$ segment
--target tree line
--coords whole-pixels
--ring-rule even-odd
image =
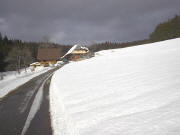
[[[180,37],[180,16],[176,15],[175,17],[167,21],[168,22],[161,23],[155,28],[154,32],[150,34],[150,40],[153,42],[161,41],[165,40],[172,39]]]
[[[90,50],[94,51],[95,52],[102,50],[112,49],[121,48],[129,47],[143,44],[155,42],[160,41],[171,39],[177,38],[180,37],[180,16],[176,15],[175,17],[171,19],[166,22],[161,23],[158,25],[157,26],[154,31],[150,34],[148,39],[136,41],[131,42],[121,43],[107,42],[94,44],[90,46]]]
[[[61,45],[52,43],[40,42],[25,42],[20,40],[14,39],[10,39],[5,35],[4,37],[0,32],[0,72],[7,71],[18,70],[18,72],[20,72],[19,69],[24,68],[26,69],[27,66],[33,62],[37,61],[37,58],[38,48],[60,48],[62,53],[61,56],[62,56],[72,47],[69,45]]]
[[[8,37],[6,36],[2,36],[1,32],[0,35],[0,72],[5,71],[14,70],[22,68],[26,68],[30,63],[37,61],[37,58],[38,48],[44,47],[49,48],[61,48],[62,56],[73,46],[67,45],[62,45],[51,43],[49,43],[49,39],[47,37],[43,37],[47,40],[44,42],[38,42],[40,43],[34,42],[24,42],[20,40],[12,39],[8,39]],[[150,34],[148,39],[130,42],[123,43],[109,42],[99,43],[89,46],[90,51],[95,52],[102,50],[112,49],[129,47],[144,44],[149,43],[166,40],[180,37],[180,16],[176,15],[175,17],[171,19],[166,22],[160,23],[151,34]]]
[[[147,44],[145,43],[149,43],[151,42],[147,39],[143,40],[141,40],[130,42],[121,43],[111,42],[107,42],[94,44],[89,47],[89,49],[93,52],[95,52],[103,50],[114,49],[121,48],[130,47],[138,45]]]

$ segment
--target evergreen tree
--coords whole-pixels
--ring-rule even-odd
[[[166,40],[180,37],[180,16],[176,15],[174,18],[166,22],[159,24],[154,31],[150,36],[150,40],[153,41],[153,42]]]
[[[8,37],[5,35],[3,39],[3,41],[4,45],[8,45]]]
[[[3,39],[1,32],[0,35],[0,45]]]

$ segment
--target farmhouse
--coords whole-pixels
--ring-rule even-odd
[[[74,45],[62,58],[63,61],[76,61],[88,58],[90,57],[90,52],[88,48],[87,47],[83,47],[77,44],[78,45]]]
[[[56,64],[57,61],[61,59],[61,49],[59,48],[40,48],[39,47],[38,52],[37,58],[41,65],[46,66],[52,65]]]

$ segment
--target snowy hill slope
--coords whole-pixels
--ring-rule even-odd
[[[165,41],[142,46],[121,49],[109,50],[98,52],[94,58],[66,65],[55,73],[52,79],[50,90],[50,108],[52,121],[52,125],[54,130],[54,135],[134,135],[180,135],[180,39],[175,39],[173,40]]]

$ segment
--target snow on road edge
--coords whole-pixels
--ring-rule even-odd
[[[18,87],[24,84],[35,77],[40,75],[52,69],[52,67],[47,67],[49,68],[43,68],[34,73],[33,72],[22,75],[19,77],[13,78],[9,80],[4,80],[0,82],[0,99],[7,95],[9,93],[14,90]]]
[[[51,122],[53,133],[55,135],[73,135],[77,134],[78,131],[75,128],[75,127],[72,122],[69,116],[67,115],[66,110],[64,106],[64,104],[59,92],[60,92],[58,87],[56,87],[56,83],[57,83],[56,79],[57,73],[56,75],[57,70],[52,77],[51,79],[50,88],[50,93],[49,91],[50,99],[50,112]],[[60,68],[59,70],[61,70]],[[58,107],[58,111],[57,109]],[[59,126],[60,125],[62,126]]]

